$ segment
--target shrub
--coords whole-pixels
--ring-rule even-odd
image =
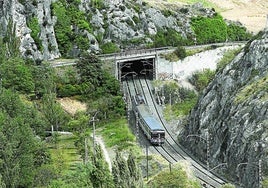
[[[80,90],[81,92],[79,85],[65,84],[63,85],[59,84],[61,85],[57,85],[57,96],[60,97],[69,97],[77,95],[80,95],[81,94]]]
[[[158,187],[166,187],[187,188],[201,188],[201,185],[196,181],[189,179],[186,172],[182,167],[178,167],[174,166],[176,167],[170,172],[169,170],[164,170],[162,171],[150,180],[147,185],[149,187],[147,188]]]
[[[249,40],[252,36],[251,34],[247,32],[247,29],[243,26],[238,25],[234,23],[232,23],[228,25],[227,30],[228,40],[233,41]]]
[[[176,54],[178,58],[183,59],[187,56],[185,48],[181,46],[178,46],[175,51],[175,55]]]
[[[102,49],[102,53],[105,54],[118,52],[120,51],[119,47],[115,44],[111,42],[109,42],[104,44],[103,44],[99,47]]]
[[[247,32],[246,28],[240,25],[234,23],[226,24],[223,19],[220,15],[217,15],[211,18],[203,17],[201,17],[193,18],[191,22],[192,28],[194,31],[196,35],[197,43],[201,44],[219,42],[223,42],[227,40],[236,41],[244,40],[248,40],[252,35],[248,32]]]
[[[39,34],[41,30],[39,25],[37,17],[34,17],[29,20],[27,20],[27,26],[32,30],[31,35],[31,36],[34,40],[36,44],[38,49],[39,49],[41,52],[43,48],[42,43],[42,42],[39,37]]]
[[[77,47],[83,51],[84,51],[88,49],[90,44],[89,43],[88,38],[81,31],[87,30],[89,33],[92,30],[90,25],[85,14],[81,11],[79,10],[78,5],[78,1],[74,1],[70,2],[67,6],[66,1],[60,0],[59,1],[52,3],[52,14],[57,17],[57,22],[55,26],[55,32],[60,51],[63,57],[67,57],[73,46],[79,46]],[[71,30],[73,29],[71,28],[77,28],[75,29]]]
[[[184,45],[188,43],[188,39],[182,37],[180,33],[173,29],[167,29],[166,31],[164,30],[159,30],[155,36],[151,39],[154,41],[154,45],[155,47],[172,46],[179,46]]]
[[[192,28],[196,35],[197,43],[202,44],[218,42],[222,42],[226,40],[227,34],[227,26],[226,24],[221,16],[218,15],[211,18],[203,17],[197,16],[199,17],[194,18],[191,20],[191,24]]]
[[[198,92],[202,91],[209,83],[214,77],[215,73],[215,71],[211,71],[210,69],[204,69],[206,70],[196,72],[193,74],[189,81],[195,86]]]

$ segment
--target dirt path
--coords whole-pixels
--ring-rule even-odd
[[[108,164],[110,172],[111,170],[112,172],[112,163],[108,152],[102,139],[100,136],[96,136],[95,138],[97,143],[99,144],[103,152],[104,156],[105,159]]]

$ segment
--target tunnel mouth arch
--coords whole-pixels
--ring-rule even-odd
[[[152,80],[155,79],[155,58],[148,58],[146,59],[141,59],[122,61],[118,61],[117,64],[117,77],[119,81],[122,81],[129,77],[134,77],[138,76],[141,77],[143,76],[147,78]]]

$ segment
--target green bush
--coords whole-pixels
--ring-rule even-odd
[[[185,38],[182,37],[180,33],[173,29],[168,29],[166,30],[158,30],[157,34],[154,36],[152,38],[155,47],[172,46],[180,46],[184,45],[189,44],[189,40]]]
[[[174,188],[201,188],[201,185],[196,181],[190,179],[187,175],[186,171],[180,167],[174,167],[171,172],[168,170],[164,170],[162,171],[150,180],[147,185],[148,187],[149,188],[161,187]]]
[[[248,32],[247,32],[246,28],[240,25],[233,23],[231,23],[227,25],[223,19],[219,14],[211,18],[203,17],[198,17],[194,18],[191,20],[191,24],[192,28],[195,33],[197,41],[198,44],[202,44],[218,42],[223,42],[227,40],[231,41],[235,41],[248,40],[252,35]]]
[[[195,105],[197,101],[197,96],[193,90],[185,89],[187,88],[180,88],[179,91],[179,93],[181,101],[173,106],[172,107],[174,113],[175,111],[176,116],[184,115],[188,115],[190,111]]]
[[[0,65],[0,74],[2,79],[2,83],[3,87],[12,89],[26,94],[31,92],[34,91],[34,81],[32,73],[31,67],[25,64],[24,60],[20,58],[11,58],[7,60],[7,61]]]
[[[237,24],[232,23],[230,24],[229,24],[227,28],[227,32],[228,40],[231,41],[237,41],[248,40],[252,37],[252,33],[251,35],[244,26],[237,25]]]
[[[120,50],[118,46],[114,43],[110,42],[103,44],[99,47],[102,49],[102,53],[105,54],[119,52]]]
[[[214,77],[215,75],[215,71],[211,71],[210,69],[206,69],[202,71],[199,71],[193,74],[189,81],[194,85],[198,92],[201,92],[209,83]]]
[[[87,20],[87,16],[83,12],[79,10],[78,5],[78,1],[74,1],[70,2],[67,6],[67,2],[63,0],[59,0],[59,1],[52,3],[52,14],[57,17],[57,22],[55,26],[55,33],[59,47],[59,49],[63,57],[68,57],[71,50],[74,46],[79,46],[77,47],[83,51],[84,51],[88,49],[90,44],[88,39],[86,35],[85,35],[80,31],[86,30],[91,33],[92,29],[88,21]],[[73,25],[73,28],[77,28],[79,30],[72,30],[72,27]]]
[[[39,25],[37,17],[34,17],[29,20],[27,20],[27,26],[32,30],[31,35],[31,36],[34,40],[36,44],[38,49],[41,51],[43,50],[42,42],[39,36],[41,30]]]
[[[67,56],[72,46],[72,43],[73,39],[71,39],[72,35],[71,25],[72,21],[68,14],[68,12],[65,7],[65,5],[60,1],[56,1],[58,2],[52,3],[52,14],[57,17],[57,22],[54,28],[55,29],[55,33],[59,48],[59,50],[62,55],[63,56]]]
[[[191,24],[192,28],[195,33],[197,42],[199,44],[213,43],[218,42],[223,42],[226,40],[227,36],[227,26],[222,17],[218,15],[211,18],[203,17],[197,16],[199,17],[194,18],[191,20]]]
[[[81,94],[81,90],[79,85],[65,84],[63,85],[59,84],[61,85],[57,85],[57,96],[60,97],[69,97],[77,95],[80,95]]]
[[[178,46],[175,51],[175,53],[179,59],[183,59],[187,56],[185,48],[181,46]]]

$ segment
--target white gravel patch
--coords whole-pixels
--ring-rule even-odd
[[[241,46],[236,45],[238,46],[232,46],[220,47],[212,50],[208,50],[203,52],[198,53],[192,56],[189,56],[182,60],[180,60],[176,62],[168,62],[170,61],[163,59],[165,58],[159,58],[158,65],[158,79],[163,80],[167,80],[176,79],[181,86],[188,88],[193,89],[193,86],[188,82],[188,78],[194,73],[198,71],[201,71],[205,69],[216,70],[217,64],[222,58],[224,54],[227,50],[235,49],[241,47]]]
[[[226,51],[232,49],[238,48],[236,47],[230,46],[232,47],[222,47],[212,50],[205,51],[185,58],[185,59],[173,63],[173,68],[176,79],[181,80],[185,80],[195,72],[197,71],[201,71],[205,69],[216,70],[217,64],[221,59]]]

